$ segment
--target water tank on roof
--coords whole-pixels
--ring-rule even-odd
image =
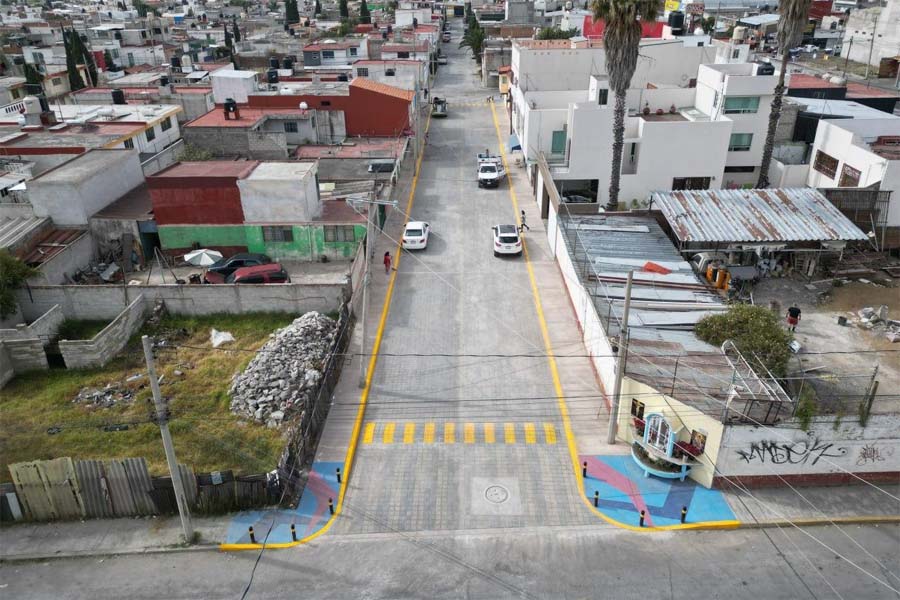
[[[40,102],[38,98],[34,96],[26,96],[23,101],[25,113],[28,114],[39,114],[41,111],[41,106]]]
[[[337,75],[337,81],[341,81],[344,82],[349,81],[348,75],[343,73]]]
[[[278,73],[277,69],[268,69],[266,74],[267,78],[267,83],[274,84],[278,83],[279,78],[278,77]]]
[[[773,64],[766,62],[758,62],[757,64],[756,75],[761,76],[770,76],[775,74],[775,68]]]
[[[237,105],[236,101],[232,98],[226,98],[223,107],[226,113],[237,113]]]
[[[829,82],[837,85],[842,86],[846,85],[847,81],[846,79],[840,76],[836,75],[830,78],[829,77]]]
[[[673,30],[677,29],[680,30],[684,28],[685,16],[683,12],[679,11],[671,11],[668,16],[668,24]]]
[[[279,67],[279,59],[276,57],[270,57],[269,60],[269,69],[278,69]]]
[[[177,56],[172,56],[170,60],[171,67],[180,69],[181,67],[181,58]]]
[[[125,99],[125,95],[123,90],[119,89],[113,89],[111,93],[112,99],[113,104],[123,105],[127,103]]]
[[[282,60],[282,68],[288,70],[292,70],[294,61],[293,57],[289,56],[285,56]]]
[[[169,77],[165,75],[164,75],[160,77],[160,80],[159,85],[162,87],[167,86],[169,83]]]
[[[746,37],[748,28],[745,26],[738,26],[733,28],[732,39],[737,40],[743,41]]]

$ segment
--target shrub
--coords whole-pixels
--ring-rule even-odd
[[[779,378],[785,375],[790,353],[789,344],[793,338],[788,331],[782,328],[776,316],[769,310],[763,307],[748,305],[733,305],[727,313],[709,316],[699,321],[695,329],[696,335],[702,340],[713,345],[718,346],[730,339],[755,370],[760,370],[763,366]]]

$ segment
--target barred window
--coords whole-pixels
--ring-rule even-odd
[[[263,242],[293,242],[293,232],[291,226],[262,226]]]
[[[818,150],[815,157],[813,168],[817,171],[826,175],[831,178],[834,178],[837,172],[837,168],[839,163],[838,159],[835,158],[819,150]]]
[[[354,226],[350,225],[344,225],[342,226],[325,226],[324,228],[325,242],[352,242],[356,241],[355,230]]]

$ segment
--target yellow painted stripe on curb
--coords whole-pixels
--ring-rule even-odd
[[[495,427],[493,423],[484,423],[484,433],[485,443],[491,444],[495,443]]]
[[[464,428],[464,443],[471,444],[475,442],[475,427],[474,423],[465,423]]]
[[[415,423],[406,423],[404,427],[403,440],[403,444],[410,444],[414,443],[415,439]]]
[[[525,423],[524,426],[525,444],[536,444],[536,434],[535,427],[533,423]]]
[[[388,444],[392,444],[394,436],[395,428],[395,422],[388,422],[385,426],[383,433],[383,443]]]
[[[429,444],[434,443],[435,433],[435,423],[426,423],[424,429],[424,443]]]
[[[370,422],[366,424],[364,433],[363,442],[365,444],[369,444],[373,443],[375,434],[376,427],[376,423]]]
[[[515,427],[513,423],[504,423],[504,440],[506,444],[515,444],[516,440]]]
[[[451,444],[455,443],[455,423],[450,422],[444,424],[444,443]]]
[[[547,444],[556,444],[556,431],[554,425],[551,423],[544,423],[545,440]]]
[[[327,532],[341,512],[359,439],[376,363],[390,306],[397,275],[402,256],[400,242],[398,242],[394,254],[394,269],[391,274],[368,366],[365,385],[362,391],[342,471],[343,475],[334,514],[329,519],[318,531],[297,541],[282,545],[265,545],[269,548],[280,547],[293,547],[313,540]],[[411,213],[424,154],[424,149],[417,161],[405,212],[407,214]],[[258,544],[221,544],[220,550],[245,550],[263,548]],[[431,119],[430,113],[425,123],[424,134],[428,132]]]

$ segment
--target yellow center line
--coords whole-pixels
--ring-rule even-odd
[[[403,440],[403,444],[410,444],[414,443],[415,439],[415,430],[416,428],[415,423],[406,423],[404,427]]]
[[[372,422],[368,422],[365,427],[363,441],[364,444],[369,444],[373,443],[375,434],[376,427],[376,423]]]
[[[388,444],[392,444],[394,436],[395,428],[395,422],[388,422],[385,426],[383,433],[383,443]]]
[[[556,444],[556,433],[554,425],[551,423],[544,423],[545,439],[547,444]]]
[[[516,438],[515,427],[513,423],[504,423],[504,440],[506,444],[516,444]]]
[[[524,428],[525,444],[536,444],[536,436],[535,427],[533,423],[524,423]]]
[[[444,424],[444,443],[451,444],[455,443],[455,423],[450,422]]]
[[[424,429],[424,443],[429,444],[434,443],[435,433],[435,423],[426,423]]]
[[[484,423],[484,435],[485,443],[490,444],[495,443],[495,427],[493,423]]]
[[[471,444],[475,442],[475,427],[474,423],[464,423],[464,443]]]

